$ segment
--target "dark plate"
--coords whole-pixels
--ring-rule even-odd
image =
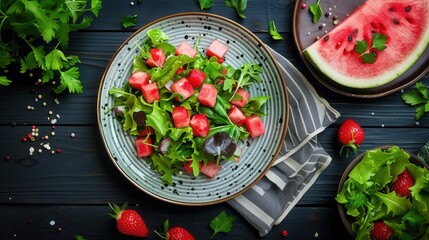
[[[427,47],[418,61],[413,66],[400,76],[394,80],[388,83],[378,87],[365,89],[359,89],[346,87],[335,82],[326,77],[323,73],[314,68],[302,53],[302,51],[313,43],[317,36],[322,37],[325,33],[325,31],[329,31],[335,27],[333,23],[332,17],[337,16],[340,21],[347,17],[347,15],[352,13],[355,9],[365,1],[363,0],[349,1],[333,0],[321,1],[320,4],[325,13],[330,11],[331,15],[327,18],[324,14],[320,19],[318,23],[314,24],[309,11],[309,6],[317,1],[314,0],[310,1],[296,1],[295,5],[293,21],[293,29],[295,42],[300,54],[301,58],[315,78],[328,88],[340,94],[353,97],[362,98],[374,98],[384,96],[393,93],[413,84],[426,74],[429,70],[429,48]],[[300,5],[304,3],[308,6],[303,10]],[[322,29],[319,29],[319,25],[326,24]]]
[[[337,203],[339,214],[344,225],[349,233],[352,237],[356,237],[356,233],[353,230],[351,225],[355,220],[352,216],[348,215],[346,209],[343,204]],[[362,160],[366,153],[367,152],[362,152],[364,153],[359,154],[348,166],[344,171],[341,178],[338,186],[337,193],[340,193],[341,190],[345,181],[349,178],[348,176],[349,174],[356,165]],[[424,167],[428,169],[429,169],[429,166],[417,156],[409,152],[406,152],[410,155],[409,162],[410,162],[416,165]],[[385,150],[391,147],[392,146],[381,146],[377,148],[374,149],[380,149]]]

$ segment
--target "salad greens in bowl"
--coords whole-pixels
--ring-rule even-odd
[[[336,198],[341,219],[349,232],[356,239],[429,239],[429,167],[415,155],[409,153],[397,146],[384,146],[372,150],[368,150],[355,158],[346,169],[341,178]]]
[[[206,13],[183,13],[160,18],[139,29],[122,44],[109,63],[100,83],[98,98],[98,123],[103,143],[115,167],[134,185],[151,196],[172,203],[184,205],[206,205],[227,201],[253,186],[268,170],[274,162],[282,146],[287,131],[288,113],[288,100],[285,82],[274,58],[262,41],[247,29],[235,22],[220,16]]]

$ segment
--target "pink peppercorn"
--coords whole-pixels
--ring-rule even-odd
[[[301,9],[305,9],[307,6],[307,4],[306,3],[302,3],[301,8]]]
[[[287,237],[288,235],[288,231],[286,230],[282,230],[281,234],[283,238],[284,237]]]

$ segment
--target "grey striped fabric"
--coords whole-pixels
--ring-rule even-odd
[[[334,109],[329,104],[325,99],[319,97],[312,85],[306,79],[287,59],[268,47],[272,52],[280,67],[288,90],[290,114],[288,125],[288,131],[285,142],[279,155],[273,166],[259,182],[243,194],[227,202],[249,221],[259,232],[262,237],[271,230],[272,226],[280,223],[297,203],[331,161],[331,157],[326,152],[317,140],[317,134],[321,132],[341,115]]]

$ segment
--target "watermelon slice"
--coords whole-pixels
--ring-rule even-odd
[[[303,51],[303,53],[311,63],[315,67],[332,80],[346,87],[363,89],[377,87],[390,82],[402,74],[414,64],[425,50],[429,42],[429,0],[368,0],[330,32],[326,34]],[[383,45],[387,48],[380,50],[371,46],[380,42],[374,41],[375,37],[383,36],[388,37]],[[357,44],[365,42],[368,46],[364,53],[359,53],[356,48]],[[373,55],[374,63],[369,63],[362,60],[365,52]]]

